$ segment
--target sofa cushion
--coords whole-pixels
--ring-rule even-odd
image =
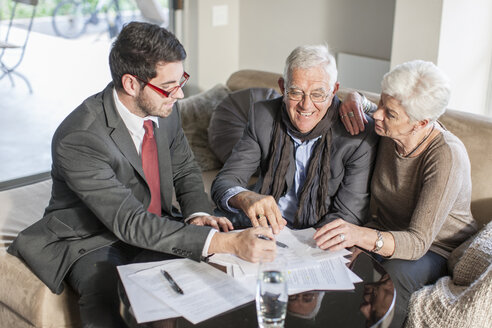
[[[52,182],[50,178],[46,180],[7,190],[0,191],[0,204],[2,204],[2,209],[0,212],[0,251],[5,251],[15,238],[19,232],[23,230],[42,217],[45,209],[49,202]]]
[[[210,149],[208,142],[207,131],[212,113],[215,108],[229,93],[229,89],[221,83],[212,88],[201,93],[183,99],[179,101],[179,106],[182,122],[182,126],[191,148],[195,156],[197,162],[203,171],[213,170],[221,167],[221,163]]]
[[[248,120],[248,114],[253,104],[258,101],[275,98],[281,95],[277,91],[271,88],[248,88],[230,93],[216,108],[213,112],[208,130],[208,137],[210,146],[214,153],[219,159],[224,164],[231,153],[234,146],[241,137]]]
[[[79,311],[77,302],[78,298],[71,288],[65,288],[62,294],[58,295],[52,293],[24,264],[20,259],[2,251],[0,255],[0,293],[0,302],[13,312],[36,327],[77,327],[80,323]]]
[[[42,174],[22,179],[22,183],[18,184],[14,181],[11,182],[10,189],[0,191],[0,203],[2,207],[0,214],[0,305],[1,317],[5,326],[14,327],[21,326],[20,322],[26,323],[25,327],[78,327],[80,323],[77,301],[78,298],[70,288],[65,288],[64,292],[60,295],[53,294],[18,258],[6,253],[6,249],[18,234],[22,230],[41,218],[50,199],[52,182],[48,174]],[[16,321],[15,325],[8,325],[8,320]],[[44,180],[39,181],[40,177]]]
[[[492,263],[492,221],[480,230],[464,253],[456,264],[453,270],[453,280],[456,285],[461,285],[468,286],[478,279],[478,277],[482,275]]]

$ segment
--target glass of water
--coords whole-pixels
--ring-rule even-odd
[[[288,298],[288,293],[285,269],[285,262],[277,259],[273,262],[261,262],[259,266],[256,295],[256,306],[258,322],[260,328],[275,328],[284,327]]]

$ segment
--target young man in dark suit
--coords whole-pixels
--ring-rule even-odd
[[[88,98],[63,121],[55,133],[52,144],[52,196],[43,218],[20,233],[8,251],[24,260],[36,275],[55,293],[62,293],[64,280],[81,296],[79,301],[81,317],[84,326],[99,327],[120,327],[122,323],[118,313],[117,278],[116,266],[133,262],[147,252],[154,259],[166,259],[173,255],[200,261],[212,253],[233,253],[248,261],[271,260],[275,255],[275,242],[257,238],[258,234],[273,237],[269,229],[252,229],[236,234],[217,232],[219,228],[226,232],[233,226],[226,218],[210,216],[212,212],[203,185],[201,174],[182,130],[177,101],[183,97],[182,88],[189,77],[182,66],[187,53],[175,36],[163,28],[152,24],[133,22],[123,28],[112,47],[109,60],[113,81],[101,92]],[[184,220],[178,217],[171,204],[174,187]]]

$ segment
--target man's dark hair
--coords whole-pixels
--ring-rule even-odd
[[[186,53],[183,46],[173,34],[164,28],[157,25],[140,22],[132,22],[124,26],[114,42],[109,57],[109,64],[114,85],[117,90],[123,88],[121,80],[124,74],[130,74],[135,75],[146,81],[150,80],[156,76],[156,64],[162,62],[169,63],[183,61],[186,57]]]

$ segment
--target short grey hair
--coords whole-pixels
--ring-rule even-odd
[[[420,60],[413,60],[399,65],[384,75],[382,83],[382,93],[392,97],[399,101],[412,121],[419,121],[427,119],[431,122],[435,121],[444,113],[449,102],[451,92],[449,80],[441,70],[431,62]]]
[[[326,72],[330,78],[330,88],[333,89],[337,79],[338,71],[337,73],[336,60],[329,50],[328,45],[305,45],[295,48],[286,59],[283,77],[284,79],[286,88],[290,86],[291,76],[294,69],[307,69],[321,65],[323,65]]]

